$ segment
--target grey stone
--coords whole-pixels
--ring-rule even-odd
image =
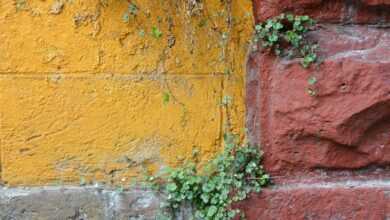
[[[0,219],[3,220],[154,220],[161,212],[160,204],[164,201],[163,196],[152,191],[136,189],[128,191],[121,192],[94,187],[42,187],[38,188],[0,188]]]

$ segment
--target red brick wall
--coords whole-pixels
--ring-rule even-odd
[[[265,166],[274,178],[275,186],[261,195],[255,197],[244,206],[251,219],[390,219],[390,32],[390,0],[337,1],[321,0],[254,0],[254,13],[258,22],[285,12],[310,15],[319,22],[318,27],[308,37],[320,44],[319,56],[322,63],[305,69],[300,66],[299,59],[290,60],[276,57],[263,51],[258,51],[251,54],[248,63],[247,88],[247,122],[252,140],[262,146],[265,158]],[[313,85],[309,85],[308,80],[313,76],[318,81]],[[310,96],[307,92],[308,87],[316,92],[316,96]]]

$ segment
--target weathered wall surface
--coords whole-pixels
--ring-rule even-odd
[[[276,185],[273,189],[258,197],[253,198],[246,207],[248,214],[254,219],[342,219],[390,219],[390,213],[390,166],[390,32],[389,25],[390,1],[289,1],[259,0],[254,2],[256,20],[259,22],[283,12],[291,11],[300,14],[307,14],[319,21],[319,25],[308,37],[319,44],[319,63],[307,69],[302,68],[299,59],[288,60],[283,58],[278,58],[262,51],[252,54],[248,66],[247,89],[248,123],[253,141],[260,143],[265,154],[265,166],[274,178]]]
[[[147,190],[135,189],[130,192],[120,192],[97,187],[52,187],[47,187],[23,189],[0,189],[0,219],[8,220],[12,219],[21,220],[47,220],[58,219],[83,220],[155,220],[157,216],[162,216],[160,205],[163,200],[164,196]]]
[[[127,1],[110,0],[106,1],[39,1],[17,0],[1,2],[0,7],[0,95],[1,182],[10,186],[23,185],[54,185],[100,182],[108,184],[125,185],[134,177],[146,170],[155,171],[169,165],[177,165],[192,155],[193,150],[197,150],[203,162],[213,156],[221,148],[221,136],[228,122],[236,133],[243,133],[244,123],[244,62],[252,28],[252,9],[250,1],[225,1],[215,0],[193,5],[188,3],[196,1],[157,0],[131,1],[138,7],[135,11]],[[230,102],[228,116],[221,102]]]

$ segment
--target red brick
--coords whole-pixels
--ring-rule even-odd
[[[289,0],[254,0],[254,12],[257,23],[280,14],[281,13],[291,12],[297,14],[308,15],[314,18],[320,22],[333,23],[337,23],[374,24],[379,22],[381,23],[390,21],[390,4],[389,0],[363,0],[362,2],[358,1],[332,0],[295,0],[297,1]]]
[[[390,0],[362,0],[363,3],[367,5],[390,5]]]
[[[297,14],[307,14],[319,21],[319,25],[308,36],[310,40],[319,44],[319,62],[305,70],[300,64],[300,59],[289,60],[277,57],[264,50],[251,53],[247,65],[247,124],[251,141],[260,145],[264,153],[264,165],[276,185],[259,194],[254,195],[247,201],[238,205],[244,209],[249,220],[267,219],[300,220],[339,220],[343,219],[364,220],[390,220],[390,29],[374,27],[366,25],[385,26],[390,23],[390,0],[363,0],[359,1],[327,0],[254,0],[254,10],[257,23],[284,12],[293,12]],[[308,94],[309,89],[314,92],[314,96]],[[312,85],[307,81],[314,78]]]
[[[241,205],[246,215],[248,220],[258,220],[262,219],[271,220],[386,220],[390,218],[390,186],[369,187],[349,186],[340,186],[323,183],[324,184],[310,185],[284,186],[273,189],[268,189],[259,194],[254,195],[248,200]]]
[[[318,168],[335,169],[358,169],[370,166],[385,166],[390,165],[390,36],[386,30],[356,26],[349,26],[326,25],[310,35],[313,39],[318,41],[321,49],[320,54],[323,63],[318,66],[314,66],[309,69],[302,68],[298,59],[292,60],[280,59],[266,53],[254,55],[249,64],[249,68],[253,76],[248,76],[248,120],[253,119],[249,126],[252,132],[259,133],[254,135],[265,154],[265,167],[274,174],[308,171]],[[309,77],[315,77],[318,82],[314,85],[309,85],[308,81]],[[307,93],[309,87],[318,93],[313,97]]]

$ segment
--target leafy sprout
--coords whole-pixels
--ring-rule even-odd
[[[159,28],[155,26],[153,27],[152,28],[152,29],[151,33],[153,37],[157,39],[161,38],[163,34]]]
[[[246,199],[251,192],[260,192],[263,186],[267,185],[270,181],[270,177],[264,172],[261,164],[261,154],[256,147],[248,145],[240,146],[237,141],[235,135],[225,135],[225,150],[200,170],[197,169],[195,163],[187,163],[184,167],[173,169],[169,169],[166,175],[162,177],[166,183],[164,190],[167,191],[168,207],[176,214],[184,204],[191,204],[193,211],[193,215],[194,219],[209,220],[228,220],[232,219],[238,215],[243,215],[240,210],[231,208],[233,203]]]
[[[307,32],[315,25],[315,21],[308,16],[300,16],[289,14],[283,14],[269,19],[262,23],[255,25],[255,42],[260,41],[262,46],[271,50],[278,56],[284,56],[290,58],[295,57],[299,57],[303,58],[301,63],[303,67],[307,68],[308,67],[317,60],[316,50],[318,46],[309,42],[305,37]]]

